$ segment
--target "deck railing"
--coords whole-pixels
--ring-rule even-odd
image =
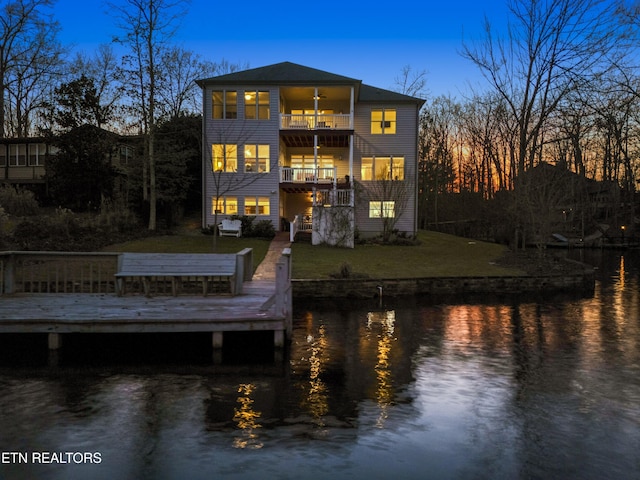
[[[79,294],[86,293],[93,294],[116,293],[115,275],[118,267],[118,252],[48,252],[10,251],[0,253],[0,296],[4,294],[25,293],[29,294],[50,293],[58,294],[73,293]],[[251,281],[253,273],[253,249],[245,248],[236,254],[238,261],[236,267],[238,269],[236,277],[239,282]],[[157,294],[167,294],[171,292],[170,279],[159,277],[153,279],[153,292]],[[184,277],[184,291],[193,291],[191,283],[199,285],[195,277]],[[135,278],[134,283],[139,284],[141,279]]]
[[[335,206],[354,206],[354,195],[352,189],[335,189],[324,191],[320,190],[316,192],[316,205]]]
[[[280,167],[280,183],[324,183],[322,184],[336,183],[337,179],[337,168],[335,167],[322,168],[308,167],[302,168]]]
[[[346,114],[280,114],[280,128],[287,130],[317,130],[349,130],[353,129],[352,115]]]
[[[23,293],[111,293],[115,292],[115,284],[114,277],[117,267],[117,253],[89,252],[12,252],[0,252],[0,294]]]

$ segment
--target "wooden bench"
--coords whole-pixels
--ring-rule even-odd
[[[218,226],[219,236],[234,236],[239,238],[242,233],[242,222],[239,220],[230,220],[224,219]]]
[[[123,253],[119,255],[116,277],[116,294],[124,295],[127,278],[140,278],[143,284],[145,295],[150,296],[150,283],[152,278],[157,277],[169,278],[171,282],[172,294],[176,295],[183,278],[194,277],[202,279],[203,295],[207,295],[209,278],[217,277],[229,280],[231,296],[240,293],[243,271],[239,275],[240,282],[236,282],[237,276],[238,254],[178,254],[156,253]]]

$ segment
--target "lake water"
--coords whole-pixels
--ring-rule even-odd
[[[0,479],[392,479],[640,479],[640,339],[639,252],[576,252],[599,269],[594,297],[550,296],[535,298],[501,297],[393,300],[389,299],[310,305],[297,303],[292,348],[283,362],[272,361],[273,351],[264,348],[264,339],[241,336],[229,339],[222,366],[208,366],[209,337],[189,336],[167,342],[165,337],[76,337],[66,340],[57,367],[47,367],[46,338],[4,337],[0,373]],[[244,362],[248,350],[253,364]]]

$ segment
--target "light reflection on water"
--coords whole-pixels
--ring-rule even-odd
[[[224,370],[198,366],[121,368],[118,364],[96,367],[61,366],[57,369],[3,367],[0,371],[0,451],[99,451],[103,462],[98,465],[0,465],[0,478],[119,478],[123,479],[224,478],[521,478],[630,479],[640,477],[640,336],[638,257],[631,253],[598,263],[602,277],[592,298],[559,297],[530,299],[470,299],[447,303],[431,300],[369,301],[297,308],[294,335],[286,367],[266,370],[261,366]]]

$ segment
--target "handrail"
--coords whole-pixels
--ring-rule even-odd
[[[337,167],[305,167],[301,168],[297,167],[280,167],[280,183],[321,183],[325,184],[330,183],[336,184],[337,180]]]
[[[117,252],[65,252],[43,251],[5,251],[0,253],[0,294],[25,293],[106,293],[115,292],[115,282],[113,276],[117,269]]]
[[[353,130],[353,117],[349,114],[317,114],[280,114],[280,129],[303,130]]]

